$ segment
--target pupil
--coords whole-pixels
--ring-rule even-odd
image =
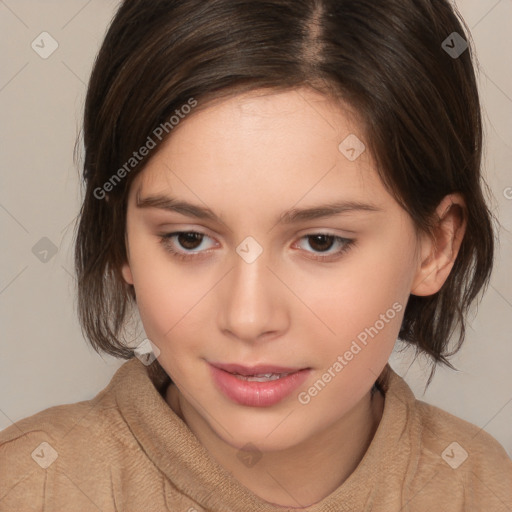
[[[197,248],[200,244],[202,235],[198,233],[180,233],[178,239],[179,237],[179,242],[184,248],[189,249],[193,249]]]
[[[324,251],[327,250],[332,247],[332,245],[334,237],[331,235],[325,235],[319,234],[321,235],[313,235],[309,237],[310,239],[310,245],[315,249],[320,251]],[[325,246],[326,244],[322,244],[322,241],[326,241],[327,239],[327,247]],[[312,240],[315,242],[311,243],[311,241]],[[319,244],[321,246],[319,247],[318,247]],[[318,245],[317,243],[318,241],[319,243]],[[315,245],[317,245],[317,246],[316,248]]]

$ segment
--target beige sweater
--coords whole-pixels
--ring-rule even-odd
[[[22,420],[0,432],[0,512],[57,511],[76,512],[101,511],[151,512],[156,511],[191,512],[269,512],[295,510],[269,504],[252,493],[215,462],[186,425],[166,403],[143,364],[135,357],[119,368],[106,388],[91,400],[53,407]],[[378,512],[436,512],[467,511],[512,512],[512,462],[498,442],[482,430],[437,408],[417,400],[403,379],[391,370],[385,397],[383,417],[368,451],[354,472],[338,489],[316,504],[299,510],[311,512],[367,511]]]

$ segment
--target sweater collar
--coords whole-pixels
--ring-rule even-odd
[[[354,472],[332,493],[320,501],[306,508],[292,508],[273,505],[261,499],[240,483],[213,459],[188,427],[167,404],[157,388],[161,383],[155,381],[154,373],[136,358],[132,358],[118,369],[109,386],[114,394],[121,413],[128,427],[150,459],[178,490],[209,511],[283,512],[300,510],[306,512],[329,512],[361,509],[361,504],[370,503],[378,487],[388,485],[389,468],[393,467],[393,478],[404,482],[412,448],[410,437],[407,433],[407,421],[414,409],[415,398],[407,383],[388,366],[383,388],[385,400],[382,418],[368,449]]]

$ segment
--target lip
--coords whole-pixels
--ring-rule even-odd
[[[214,383],[223,394],[232,401],[240,405],[255,407],[269,407],[278,403],[288,396],[304,382],[311,372],[311,368],[292,368],[280,366],[262,364],[251,367],[235,364],[208,363]],[[237,373],[244,376],[271,373],[290,373],[285,377],[267,382],[245,381],[236,377],[233,373]]]
[[[294,373],[304,368],[291,368],[289,367],[261,364],[250,367],[242,365],[234,364],[229,364],[210,362],[209,364],[217,368],[225,371],[231,373],[235,373],[246,376],[270,373]]]

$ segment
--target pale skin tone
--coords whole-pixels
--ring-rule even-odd
[[[466,225],[453,204],[465,207],[460,194],[447,195],[436,209],[440,218],[435,240],[423,234],[417,236],[411,218],[385,189],[376,172],[368,150],[351,162],[337,147],[351,133],[365,140],[355,119],[330,100],[309,88],[286,92],[255,92],[219,102],[186,118],[132,183],[128,201],[126,242],[128,259],[122,270],[125,281],[134,285],[141,317],[147,336],[160,350],[159,362],[175,383],[167,389],[166,400],[218,463],[260,498],[277,505],[300,508],[320,501],[343,483],[362,459],[379,423],[384,405],[383,395],[369,391],[386,364],[397,337],[409,295],[432,295],[440,289],[452,269]],[[395,302],[404,306],[328,385],[306,405],[299,403],[296,391],[274,406],[257,408],[236,404],[215,388],[206,361],[254,365],[263,363],[313,369],[301,391],[307,390],[349,347],[358,334],[378,320]],[[343,200],[373,205],[374,210],[350,210],[334,215],[287,224],[277,222],[285,210],[310,208]],[[219,217],[217,221],[155,207],[138,208],[135,201],[158,195],[176,198],[210,210]],[[255,239],[264,252],[250,265],[235,250],[248,235]],[[252,467],[243,465],[236,453],[249,442],[261,451],[262,459]],[[164,245],[160,237],[171,232],[202,232],[198,239],[175,236]],[[313,239],[319,233],[356,241],[340,254],[346,243],[335,238]],[[184,262],[169,252],[168,248],[193,256]]]

